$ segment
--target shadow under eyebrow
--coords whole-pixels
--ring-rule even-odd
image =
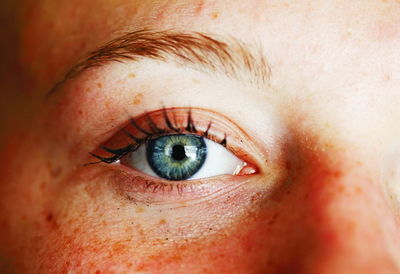
[[[232,37],[225,37],[196,32],[158,31],[145,29],[127,33],[117,38],[112,40],[99,48],[89,53],[87,58],[70,69],[63,79],[55,85],[49,93],[49,96],[56,91],[58,87],[81,72],[92,67],[101,66],[111,62],[138,61],[143,58],[165,61],[172,60],[180,64],[193,67],[204,72],[212,72],[221,73],[234,78],[251,82],[260,85],[267,85],[271,71],[265,56],[262,52],[261,46],[257,48],[251,47]]]

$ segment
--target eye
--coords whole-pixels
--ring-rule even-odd
[[[250,175],[258,172],[257,167],[252,163],[251,144],[240,129],[228,119],[214,113],[200,109],[173,108],[158,110],[130,119],[128,123],[122,127],[118,133],[91,155],[103,162],[108,164],[115,163],[114,167],[120,166],[124,174],[133,179],[127,185],[133,187],[139,185],[138,181],[151,180],[144,183],[146,191],[148,185],[156,185],[155,189],[162,188],[160,182],[172,181],[184,181],[188,180],[199,181],[210,178],[216,178],[223,175],[232,176]],[[176,183],[177,187],[181,183]]]
[[[201,136],[190,134],[175,134],[160,137],[149,140],[145,145],[141,145],[135,152],[130,153],[121,159],[121,163],[149,175],[169,180],[177,180],[198,179],[227,174],[237,174],[243,167],[246,164],[222,145]]]

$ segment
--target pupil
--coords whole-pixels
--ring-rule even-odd
[[[186,158],[185,149],[184,151],[184,146],[180,145],[174,145],[172,149],[172,156],[175,160],[179,161],[184,159]]]

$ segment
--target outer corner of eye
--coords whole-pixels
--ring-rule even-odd
[[[243,161],[224,146],[207,138],[191,134],[173,134],[159,137],[151,140],[145,145],[140,146],[135,152],[131,153],[122,159],[121,163],[149,175],[169,180],[188,180],[203,179],[223,175],[249,175],[257,173],[257,168],[253,165]]]

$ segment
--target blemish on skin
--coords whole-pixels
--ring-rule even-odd
[[[104,106],[109,107],[110,107],[111,103],[111,101],[109,100],[105,100],[104,102]]]
[[[144,208],[140,207],[136,207],[135,210],[136,213],[143,213],[145,211]]]
[[[47,222],[51,222],[53,219],[53,215],[51,212],[46,215],[46,220]]]
[[[133,104],[136,105],[140,104],[141,103],[143,98],[143,94],[141,93],[139,93],[135,95],[133,99]]]
[[[279,213],[275,213],[272,217],[270,221],[269,219],[268,225],[273,225],[275,223],[279,216]]]
[[[58,178],[56,177],[60,176],[62,170],[61,167],[53,167],[52,163],[50,162],[48,162],[47,165],[50,175],[54,178]]]
[[[96,85],[98,88],[102,88],[103,87],[102,83],[96,83]]]
[[[44,182],[42,182],[39,187],[39,188],[42,192],[46,187],[46,183]]]
[[[134,78],[137,76],[133,73],[129,73],[128,76],[130,78]]]
[[[199,1],[199,2],[195,10],[195,14],[197,15],[200,15],[201,13],[204,9],[204,1]]]
[[[59,227],[57,222],[56,221],[52,212],[48,212],[44,217],[46,222],[50,227],[50,228],[54,229],[58,229],[58,227]]]
[[[180,202],[180,206],[182,207],[186,207],[187,205],[188,204],[184,201],[182,202]]]
[[[126,253],[126,252],[128,248],[128,247],[125,243],[119,242],[117,242],[113,244],[112,248],[113,252],[118,254],[125,253]]]
[[[391,80],[391,76],[388,74],[387,73],[384,77],[384,81],[390,81]]]
[[[211,19],[214,20],[218,18],[219,17],[219,13],[218,12],[214,12],[210,14]]]
[[[160,224],[162,225],[167,223],[168,222],[164,219],[161,219],[159,223]]]
[[[129,227],[126,227],[125,232],[128,233],[132,233],[133,232],[133,228],[131,226],[127,226]]]
[[[199,84],[200,82],[198,79],[194,78],[193,77],[192,82],[195,84]]]

